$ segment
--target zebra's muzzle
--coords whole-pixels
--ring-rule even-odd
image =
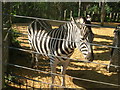
[[[84,58],[89,61],[93,61],[94,60],[94,56],[93,53],[88,53],[88,55]]]

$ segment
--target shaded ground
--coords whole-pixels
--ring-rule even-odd
[[[106,66],[98,64],[88,63],[84,63],[75,61],[71,61],[70,65],[68,67],[66,75],[66,85],[67,87],[72,88],[86,89],[91,88],[117,88],[115,87],[101,84],[97,84],[90,82],[83,81],[81,80],[77,80],[74,78],[67,77],[68,76],[80,78],[88,79],[92,80],[105,82],[117,84],[118,82],[118,77],[117,73],[113,72],[109,73],[106,71]],[[13,67],[9,67],[10,72],[14,73],[18,75],[22,76],[36,80],[42,81],[44,82],[51,83],[50,75],[48,74],[38,72],[34,71],[27,70]],[[95,35],[94,43],[99,44],[110,45],[112,44],[113,34],[114,29],[108,28],[92,28],[93,32]],[[23,51],[10,50],[10,63],[12,63],[28,67],[31,67],[31,63],[30,62],[31,58],[31,54],[30,53],[22,52]],[[95,58],[94,62],[108,64],[110,59],[110,48],[97,46],[93,46],[94,50],[94,54]],[[22,83],[30,86],[36,88],[49,88],[49,85],[40,83],[41,82],[34,82],[30,80],[20,79],[16,79],[18,78],[14,79]],[[43,60],[42,57],[39,61],[39,70],[47,71],[50,72],[49,60]],[[26,32],[27,26],[29,24],[14,24],[13,27],[19,31],[21,33],[28,33]],[[29,48],[29,45],[27,40],[27,36],[23,36],[22,34],[22,36],[17,38],[20,42],[21,40],[21,47],[27,49]],[[76,49],[71,58],[84,60],[84,59],[80,52]],[[26,88],[30,88],[30,87],[15,85],[17,84],[10,83],[9,85],[14,87],[19,88],[25,89]],[[56,79],[55,83],[59,85],[60,85],[61,81],[60,78],[62,77],[58,76],[60,77],[56,77]],[[115,26],[119,23],[106,23],[109,25],[115,25]],[[60,71],[60,67],[58,65],[57,69],[57,73],[61,72]]]

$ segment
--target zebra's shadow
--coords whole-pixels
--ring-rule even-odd
[[[8,68],[8,72],[17,74],[18,75],[26,76],[31,77],[35,77],[39,76],[40,72],[35,70],[37,70],[37,69],[42,71],[46,71],[50,72],[49,60],[45,60],[41,59],[39,60],[39,64],[38,68],[32,68],[31,58],[32,60],[32,58],[30,53],[16,50],[9,50],[10,54],[9,56],[10,58],[8,62],[9,63],[16,65],[22,66],[20,67],[22,68],[18,68],[13,66],[8,66],[9,70]],[[29,68],[27,69],[23,68],[25,67]],[[45,78],[47,75],[46,73]],[[43,77],[45,76],[43,75],[42,75]]]
[[[83,78],[87,79],[86,78],[93,80],[103,80],[104,77],[104,81],[107,82],[112,82],[112,83],[116,82],[116,76],[118,75],[111,75],[110,77],[99,73],[98,74],[96,70],[95,72],[95,68],[77,64],[73,64],[76,63],[77,63],[77,61],[73,63],[72,61],[68,67],[66,74],[67,75],[71,76],[72,77]],[[10,63],[22,66],[25,67],[23,66],[30,68],[31,64],[30,65],[31,58],[31,54],[29,53],[15,50],[13,51],[12,49],[11,53],[10,58],[11,56],[9,63]],[[24,77],[34,78],[38,78],[40,76],[42,78],[52,77],[49,75],[51,74],[47,74],[41,73],[35,70],[33,71],[34,70],[30,70],[14,67],[9,66],[9,72],[11,72]],[[92,88],[96,87],[99,88],[104,87],[102,88],[106,87],[108,87],[103,85],[99,86],[99,84],[95,84],[90,82],[87,82],[79,80],[73,79],[72,82],[76,85],[80,87],[88,88]],[[44,60],[40,59],[39,62],[38,70],[44,71],[46,72],[50,72],[51,68],[50,70],[49,60]],[[58,72],[60,72],[60,69],[57,69]],[[77,70],[74,68],[80,68],[79,70],[77,69]],[[91,70],[87,70],[89,69],[91,68]],[[81,63],[80,61],[79,63]]]
[[[116,87],[108,85],[100,84],[99,82],[105,82],[109,83],[118,84],[118,75],[116,74],[110,76],[104,75],[93,70],[67,70],[67,75],[74,77],[79,78],[79,80],[74,78],[73,77],[72,82],[76,85],[80,87],[82,87],[86,89],[92,88],[90,89],[94,88],[93,89],[97,88],[95,89],[100,88],[98,89],[103,88],[116,88]],[[87,81],[81,79],[87,79],[90,81],[85,80]],[[94,83],[94,81],[96,81],[99,83]]]

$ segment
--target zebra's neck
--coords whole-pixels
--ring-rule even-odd
[[[77,48],[76,47],[76,41],[79,42],[79,40],[78,36],[80,36],[79,33],[80,33],[79,29],[74,22],[72,23],[73,22],[69,22],[59,27],[60,31],[61,29],[63,33],[64,38],[65,36],[66,41],[68,41],[68,43],[71,47],[73,49]]]

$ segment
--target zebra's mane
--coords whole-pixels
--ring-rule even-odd
[[[68,22],[67,22],[63,24],[62,24],[57,28],[49,30],[45,30],[49,35],[50,37],[62,39],[64,38],[64,40],[67,36],[68,32],[68,28],[67,24],[72,22],[70,21]],[[56,35],[52,35],[51,32],[53,32],[58,33]],[[74,31],[74,30],[73,29],[73,31]]]
[[[56,29],[52,29],[52,30],[46,30],[48,33],[53,31],[58,31],[58,30],[64,34],[67,34],[69,25],[72,25],[72,26],[79,28],[78,25],[80,25],[80,23],[78,23],[75,20],[82,18],[84,20],[85,24],[88,24],[90,22],[86,20],[86,18],[82,17],[75,18],[75,20],[71,20],[63,24],[62,24],[57,28]],[[75,29],[73,30],[73,29],[71,29],[72,31],[71,32],[72,35],[74,33],[75,34],[76,31],[75,31]],[[68,24],[70,24],[68,25]]]
[[[81,17],[77,17],[73,19],[77,20],[82,18],[84,20],[85,24],[90,24],[92,22],[89,20],[87,20],[87,17],[85,17],[79,16]]]

